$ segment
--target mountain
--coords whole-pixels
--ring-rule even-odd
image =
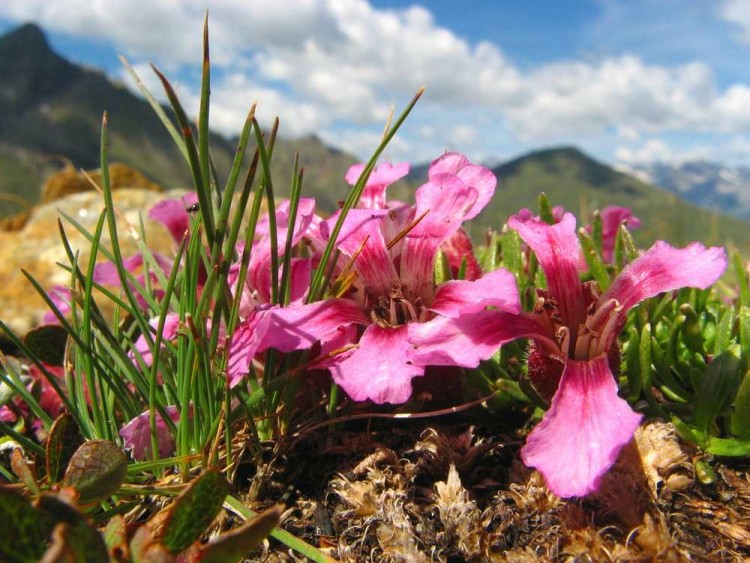
[[[683,245],[698,239],[706,244],[728,244],[750,251],[750,230],[747,223],[731,217],[702,209],[683,200],[674,194],[616,170],[571,147],[562,147],[533,152],[501,165],[493,169],[500,182],[494,198],[478,218],[480,225],[497,228],[521,207],[537,210],[537,197],[540,192],[546,193],[553,205],[560,205],[576,214],[583,221],[591,216],[593,210],[611,205],[628,206],[642,221],[642,227],[633,231],[636,241],[645,246],[658,239],[664,239],[676,245]]]
[[[98,168],[101,119],[105,109],[109,117],[110,161],[122,161],[138,169],[160,184],[171,187],[191,185],[191,178],[184,160],[149,104],[120,84],[114,83],[100,71],[75,65],[52,51],[42,31],[29,23],[0,38],[0,127],[0,216],[18,212],[17,198],[33,203],[39,199],[39,189],[44,179],[60,165],[54,162],[61,156],[67,158],[78,168]],[[332,211],[337,200],[343,199],[348,190],[342,174],[356,159],[350,155],[327,148],[315,136],[294,141],[281,139],[276,146],[273,164],[275,184],[281,195],[291,182],[293,155],[299,150],[302,166],[306,166],[303,190],[320,194],[323,206]],[[235,143],[215,134],[211,140],[212,155],[218,171],[227,173],[234,155]]]
[[[645,181],[662,187],[686,200],[699,206],[723,212],[745,220],[750,220],[750,168],[742,166],[731,167],[708,161],[688,161],[680,163],[665,163],[661,162],[624,168],[623,171],[636,175]]]
[[[24,25],[0,38],[0,176],[0,217],[19,211],[18,199],[37,202],[43,179],[60,166],[53,161],[57,155],[67,158],[78,168],[98,168],[101,117],[105,109],[109,115],[110,159],[127,163],[168,188],[192,185],[186,163],[149,105],[122,85],[114,83],[100,71],[75,65],[52,51],[42,31],[34,25]],[[524,206],[535,210],[538,193],[544,190],[554,205],[560,205],[586,219],[593,209],[611,205],[629,206],[645,225],[633,234],[643,246],[659,238],[681,245],[696,239],[708,244],[730,243],[750,251],[750,230],[746,223],[689,205],[674,194],[617,171],[570,146],[533,152],[492,169],[501,180],[493,200],[471,225],[472,234],[480,241],[487,228],[499,229],[507,218]],[[300,163],[305,169],[303,195],[316,198],[321,209],[331,212],[349,191],[342,177],[355,157],[327,147],[314,135],[303,139],[277,141],[272,165],[276,189],[281,196],[291,183],[292,164],[295,152],[300,153]],[[227,174],[235,149],[233,142],[215,134],[211,139],[212,156],[218,172]],[[408,179],[390,188],[391,197],[412,202],[414,189],[426,177],[427,165],[416,166]]]

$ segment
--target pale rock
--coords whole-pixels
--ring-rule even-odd
[[[99,192],[90,191],[70,195],[34,208],[28,222],[21,230],[14,232],[0,232],[0,259],[3,265],[0,275],[0,319],[20,336],[39,324],[49,308],[20,270],[26,270],[47,290],[56,285],[69,286],[71,275],[56,263],[70,264],[61,239],[58,224],[62,212],[74,218],[90,232],[94,231],[100,214],[104,209],[103,197]],[[172,256],[175,246],[167,230],[160,224],[147,218],[148,210],[161,200],[178,198],[187,193],[184,189],[160,192],[140,189],[125,189],[112,192],[118,216],[118,237],[123,258],[138,253],[134,235],[138,230],[140,222],[139,215],[143,216],[146,238],[150,250]],[[79,259],[82,269],[88,264],[90,244],[73,225],[62,219],[66,234],[74,252],[80,251]],[[102,240],[104,245],[111,246],[106,223]],[[104,260],[100,253],[98,261]]]

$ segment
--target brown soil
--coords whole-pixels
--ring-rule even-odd
[[[455,418],[436,421],[428,428],[413,421],[393,421],[372,425],[336,438],[328,448],[320,434],[297,445],[287,457],[276,462],[275,481],[266,473],[249,477],[242,467],[234,483],[239,490],[250,488],[248,504],[257,506],[284,497],[288,505],[282,527],[341,561],[750,561],[750,466],[746,462],[732,464],[708,460],[716,475],[697,478],[694,463],[704,455],[677,440],[670,424],[655,422],[642,427],[603,482],[600,492],[587,498],[564,501],[549,493],[538,473],[525,468],[517,456],[521,441],[515,436],[494,435],[480,424],[474,427]],[[272,539],[252,560],[265,561],[298,561],[300,556]]]

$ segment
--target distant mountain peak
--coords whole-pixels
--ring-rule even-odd
[[[27,23],[15,29],[0,37],[0,50],[5,54],[10,49],[37,53],[51,50],[50,46],[44,33],[41,28],[32,23]]]
[[[0,87],[0,111],[17,112],[44,102],[54,93],[58,92],[82,73],[80,69],[52,50],[43,31],[35,24],[25,24],[0,37],[0,76],[4,77],[3,83]]]

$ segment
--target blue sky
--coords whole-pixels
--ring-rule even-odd
[[[237,134],[250,103],[259,101],[259,118],[268,122],[278,113],[287,137],[318,133],[326,142],[365,158],[376,144],[392,107],[401,108],[421,85],[428,87],[425,95],[386,155],[392,159],[420,162],[434,158],[446,149],[460,150],[476,160],[497,162],[540,147],[573,144],[608,162],[629,165],[648,162],[705,159],[732,164],[750,164],[750,2],[743,0],[526,0],[522,2],[506,0],[413,2],[400,0],[202,0],[99,0],[10,0],[0,4],[0,32],[30,20],[45,28],[55,49],[74,61],[102,68],[111,76],[129,84],[116,55],[124,53],[154,91],[159,89],[145,63],[154,62],[172,78],[187,106],[196,111],[202,15],[209,8],[214,74],[212,113],[214,127],[227,135]]]

